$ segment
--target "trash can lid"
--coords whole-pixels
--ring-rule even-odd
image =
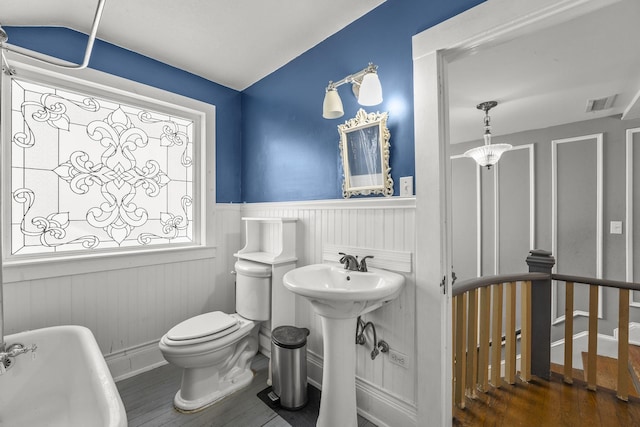
[[[296,349],[306,345],[306,339],[309,334],[309,329],[305,328],[300,328],[292,326],[279,326],[272,331],[272,342],[282,348]]]

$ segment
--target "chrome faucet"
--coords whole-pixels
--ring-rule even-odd
[[[0,374],[3,374],[12,364],[9,358],[14,358],[22,354],[26,353],[30,351],[35,352],[37,348],[37,344],[34,344],[29,347],[27,347],[22,344],[17,343],[11,345],[7,347],[6,351],[0,352]]]
[[[343,255],[339,262],[344,265],[344,268],[348,270],[354,271],[367,272],[367,268],[366,259],[375,257],[369,255],[364,257],[359,263],[357,257],[358,256],[349,255],[339,251],[339,255]]]
[[[363,257],[361,261],[360,260],[360,265],[358,269],[358,270],[362,272],[366,272],[368,271],[367,268],[366,259],[369,258],[374,258],[374,256],[369,255],[364,257]]]
[[[339,255],[342,255],[342,258],[340,259],[340,263],[343,264],[345,269],[353,271],[359,271],[359,264],[357,258],[357,257],[340,252],[339,251]]]

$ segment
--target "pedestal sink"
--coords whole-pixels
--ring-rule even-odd
[[[396,298],[400,293],[404,284],[404,276],[396,273],[371,267],[368,272],[351,271],[331,264],[314,264],[292,270],[283,277],[284,286],[293,292],[308,299],[316,312],[321,318],[324,341],[324,362],[320,411],[317,423],[317,427],[357,427],[356,391],[355,382],[356,353],[354,340],[356,324],[355,319],[360,315],[371,311]]]

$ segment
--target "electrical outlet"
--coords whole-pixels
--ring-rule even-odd
[[[405,355],[395,350],[391,349],[389,351],[389,359],[391,363],[395,364],[404,368],[408,368],[408,357]]]

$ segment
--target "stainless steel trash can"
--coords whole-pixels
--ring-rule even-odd
[[[280,400],[280,406],[286,409],[295,410],[303,408],[307,403],[307,366],[306,357],[308,329],[291,326],[279,326],[272,331],[271,355],[272,383],[273,390]]]

